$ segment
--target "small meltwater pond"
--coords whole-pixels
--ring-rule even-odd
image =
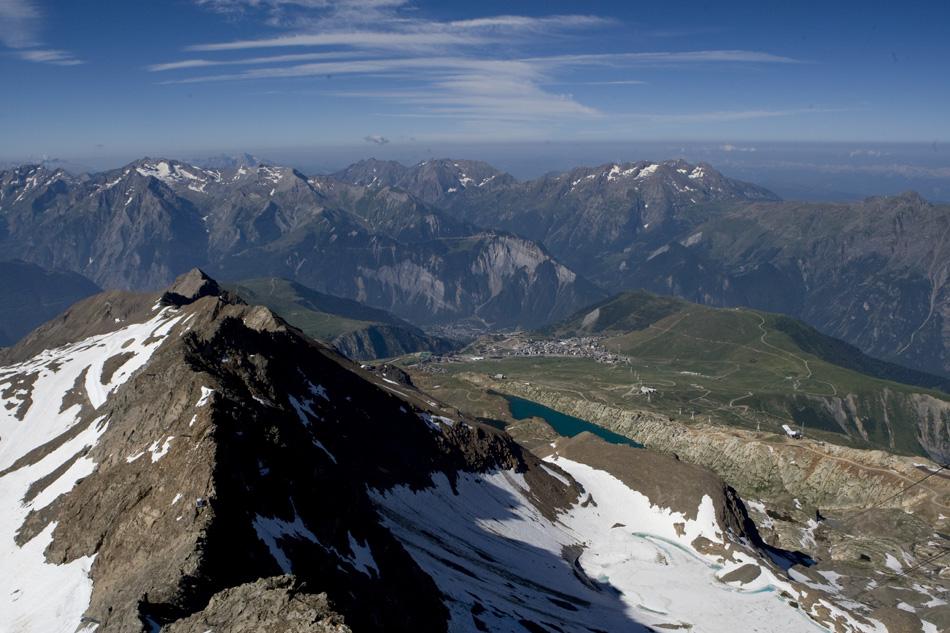
[[[594,434],[611,443],[627,445],[643,449],[643,445],[631,439],[581,419],[561,413],[532,401],[517,397],[505,395],[511,415],[518,420],[534,417],[542,418],[560,435],[567,437],[572,437],[586,431]]]

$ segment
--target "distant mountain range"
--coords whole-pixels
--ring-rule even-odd
[[[674,161],[609,164],[520,181],[481,162],[444,159],[407,165],[366,159],[330,176],[307,176],[290,168],[256,164],[256,159],[245,157],[199,167],[167,159],[144,159],[108,173],[78,176],[36,165],[0,172],[0,245],[7,254],[48,268],[74,271],[103,287],[146,289],[160,287],[191,266],[199,265],[228,281],[268,275],[290,279],[321,292],[352,299],[393,313],[417,326],[462,326],[484,330],[542,326],[615,292],[639,288],[718,306],[744,305],[792,315],[877,357],[933,373],[950,376],[950,206],[931,204],[913,194],[843,204],[785,203],[766,189],[725,177],[708,164]]]
[[[513,232],[544,244],[554,256],[610,293],[639,288],[718,306],[748,306],[798,316],[826,333],[853,343],[869,354],[929,372],[950,375],[950,205],[930,204],[915,193],[836,204],[784,202],[764,188],[726,178],[706,163],[691,165],[681,161],[623,163],[576,169],[521,183],[481,163],[466,161],[426,161],[412,168],[368,159],[337,173],[335,177],[371,187],[400,186],[460,219]]]
[[[482,229],[447,215],[400,190],[356,187],[327,178],[309,178],[289,168],[270,166],[204,169],[174,161],[145,159],[109,172],[81,178],[35,166],[0,173],[0,210],[5,221],[0,228],[0,244],[9,254],[48,267],[78,271],[104,287],[146,289],[160,287],[191,266],[202,265],[225,279],[234,280],[264,275],[295,279],[321,292],[347,297],[391,311],[420,325],[470,319],[486,328],[539,324],[567,314],[603,294],[547,253],[538,243],[504,232]]]

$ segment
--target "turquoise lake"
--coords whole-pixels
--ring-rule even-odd
[[[586,431],[593,433],[608,442],[616,444],[624,444],[643,449],[643,445],[633,440],[581,419],[561,413],[532,401],[512,396],[506,396],[512,417],[519,420],[531,417],[538,417],[543,419],[560,435],[567,437],[572,437]]]

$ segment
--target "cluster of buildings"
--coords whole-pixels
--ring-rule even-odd
[[[490,357],[543,356],[552,356],[586,358],[607,364],[626,362],[627,358],[606,349],[601,343],[601,339],[594,337],[572,337],[563,339],[519,339],[506,341],[506,345],[493,347],[485,351]]]

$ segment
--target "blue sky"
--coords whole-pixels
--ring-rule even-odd
[[[353,146],[504,142],[663,140],[742,142],[766,141],[950,141],[949,3],[943,2],[555,2],[416,2],[409,0],[236,0],[98,1],[0,0],[0,159],[41,156],[82,157]]]

